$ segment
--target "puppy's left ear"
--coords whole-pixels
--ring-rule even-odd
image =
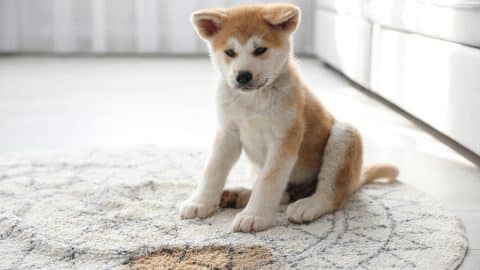
[[[289,4],[272,4],[265,9],[264,15],[264,19],[272,26],[276,28],[289,33],[293,33],[297,28],[299,24],[301,11],[297,6]]]

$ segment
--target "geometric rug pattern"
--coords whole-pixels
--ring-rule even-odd
[[[12,154],[0,156],[0,248],[2,255],[0,269],[129,269],[163,268],[218,269],[453,269],[461,263],[467,248],[465,231],[460,221],[442,208],[437,202],[419,191],[400,183],[365,185],[351,198],[344,208],[308,224],[298,225],[289,223],[282,208],[277,214],[276,226],[266,231],[252,234],[230,233],[229,227],[238,209],[222,209],[208,219],[181,220],[178,216],[178,206],[193,190],[202,173],[202,168],[207,156],[204,150],[166,148],[144,146],[130,149],[100,149],[70,153]],[[235,182],[242,182],[246,177],[246,164],[242,160],[229,177]]]

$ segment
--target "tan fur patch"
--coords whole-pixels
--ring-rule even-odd
[[[287,134],[282,144],[282,153],[288,156],[294,156],[298,155],[298,152],[304,136],[304,125],[303,116],[302,118],[300,114],[299,115],[290,129]]]
[[[304,133],[304,126],[303,119],[300,114],[299,115],[292,126],[288,132],[281,145],[281,148],[279,152],[276,157],[278,160],[274,164],[284,164],[284,161],[298,157],[298,153],[301,145]],[[277,175],[278,169],[269,170],[269,174],[264,177],[265,181],[273,181],[277,180]]]
[[[213,37],[212,44],[213,51],[227,49],[229,38],[235,37],[240,43],[244,43],[253,36],[260,36],[266,47],[280,47],[288,40],[289,34],[282,29],[273,26],[268,23],[265,18],[265,15],[269,10],[268,6],[262,5],[250,5],[231,8],[226,11],[226,18],[221,27],[220,31]]]
[[[298,168],[302,170],[311,170],[315,168],[318,170],[322,161],[324,149],[328,140],[330,130],[335,119],[330,115],[316,98],[308,91],[306,94],[306,102],[303,116],[305,120],[305,132],[297,163]]]

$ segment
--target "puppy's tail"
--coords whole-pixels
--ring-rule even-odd
[[[372,165],[365,168],[361,175],[360,180],[360,185],[364,185],[365,184],[374,182],[377,180],[381,179],[385,179],[385,183],[391,183],[395,181],[399,173],[399,171],[397,167],[393,165],[387,164],[375,164],[377,165]]]

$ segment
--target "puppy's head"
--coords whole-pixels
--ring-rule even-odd
[[[193,13],[192,22],[200,37],[208,43],[213,61],[219,70],[224,79],[230,87],[244,91],[262,89],[276,79],[287,63],[291,49],[290,35],[296,30],[300,20],[300,11],[297,6],[286,4],[273,4],[269,5],[259,5],[243,6],[226,9],[204,9]]]

